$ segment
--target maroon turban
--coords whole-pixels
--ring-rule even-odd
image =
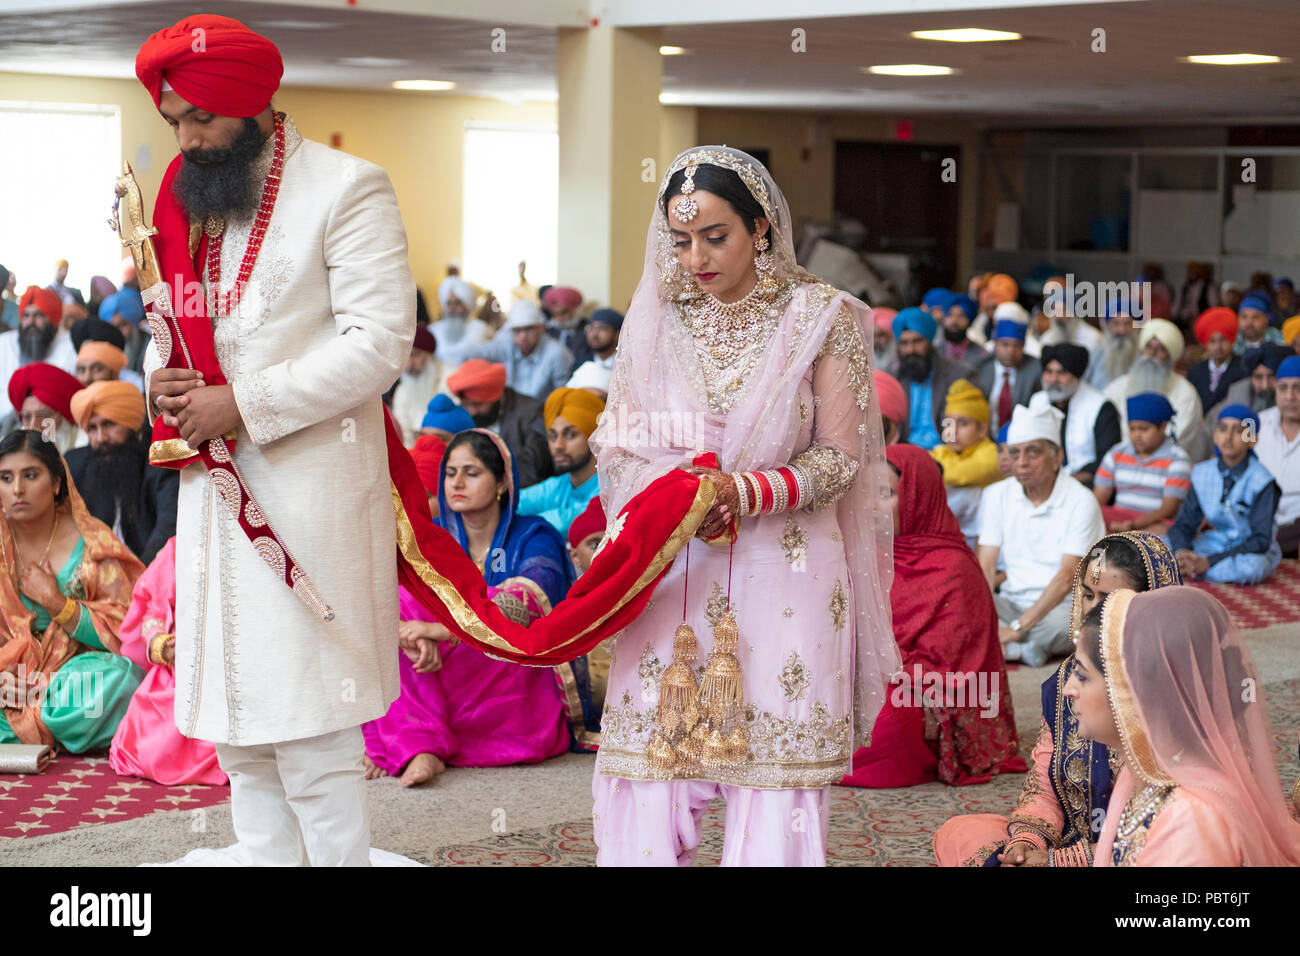
[[[426,352],[431,354],[436,352],[436,341],[435,337],[426,324],[417,324],[412,347],[415,349]]]
[[[549,309],[576,309],[582,304],[583,298],[579,290],[572,287],[553,286],[542,296],[542,304]]]
[[[155,33],[142,45],[136,59],[136,74],[158,107],[164,79],[185,102],[208,112],[229,117],[254,117],[266,110],[279,87],[284,68],[280,54],[273,43],[236,20],[218,15],[199,15],[183,19],[174,26]]]
[[[71,397],[83,387],[76,378],[60,368],[43,362],[25,365],[14,372],[8,384],[8,396],[16,413],[21,412],[21,406],[29,395],[33,395],[46,406],[58,413],[70,422],[75,422],[71,407]]]
[[[33,305],[45,315],[51,324],[58,325],[61,320],[63,312],[63,304],[58,295],[48,290],[35,286],[29,286],[19,300],[19,314],[25,311],[29,305]]]

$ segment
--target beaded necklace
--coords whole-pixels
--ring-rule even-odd
[[[285,154],[284,114],[276,112],[274,116],[274,144],[271,166],[265,181],[259,206],[233,287],[225,293],[220,291],[221,275],[221,255],[226,229],[224,220],[210,218],[204,226],[209,239],[206,259],[207,265],[208,287],[212,297],[211,310],[214,317],[228,316],[236,308],[242,296],[242,292],[249,280],[263,241],[278,195]]]
[[[1155,816],[1171,796],[1175,788],[1167,785],[1150,785],[1128,801],[1121,815],[1114,842],[1114,858],[1121,861],[1127,854],[1131,845],[1145,840],[1145,832],[1140,840],[1130,840],[1138,831],[1149,827]]]

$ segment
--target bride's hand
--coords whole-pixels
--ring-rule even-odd
[[[714,538],[725,531],[733,516],[739,515],[739,497],[734,480],[731,475],[718,470],[693,467],[690,471],[713,484],[716,499],[698,530],[697,535],[704,538]]]

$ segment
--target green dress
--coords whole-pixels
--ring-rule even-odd
[[[106,651],[88,613],[83,609],[71,638],[91,648],[97,648],[74,656],[55,672],[41,706],[41,718],[62,749],[73,754],[108,747],[144,674],[129,658]],[[75,599],[85,599],[84,589],[76,575],[84,553],[84,540],[79,539],[67,561],[55,577],[60,591]],[[23,595],[23,603],[36,614],[32,626],[35,631],[42,631],[52,620],[44,608]],[[0,744],[20,742],[4,714],[0,712]]]

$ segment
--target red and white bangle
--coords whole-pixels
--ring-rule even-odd
[[[763,471],[742,473],[740,477],[754,490],[752,509],[744,513],[751,515],[772,514],[796,509],[808,500],[808,480],[801,470],[790,466]]]
[[[746,516],[750,514],[750,503],[749,486],[742,473],[733,473],[732,477],[737,489],[738,497],[738,516]]]

